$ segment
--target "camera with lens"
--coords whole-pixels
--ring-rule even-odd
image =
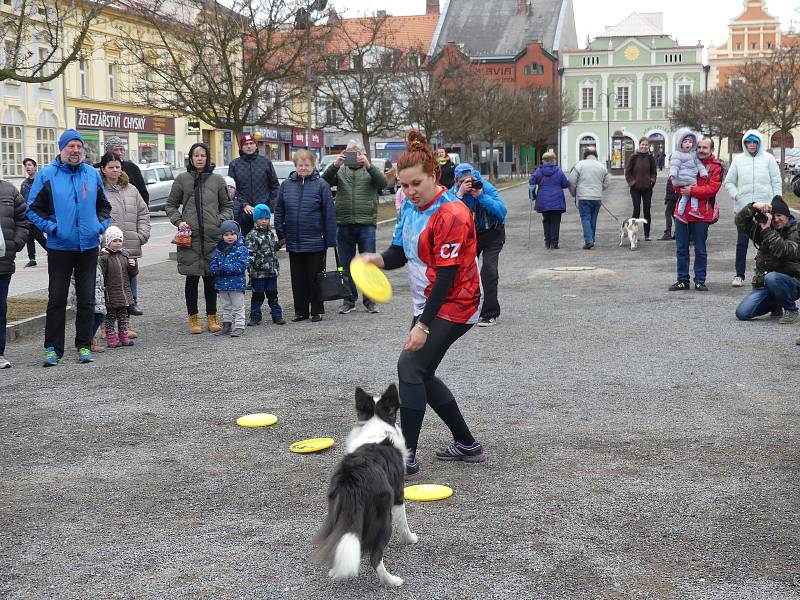
[[[755,222],[761,224],[765,224],[768,222],[768,218],[766,214],[761,211],[757,209],[753,208],[753,215],[752,217]]]
[[[466,180],[470,183],[471,189],[476,190],[482,190],[483,186],[483,183],[473,178],[470,178]]]

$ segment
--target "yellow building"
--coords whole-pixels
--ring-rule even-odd
[[[57,153],[57,139],[63,129],[71,126],[82,133],[90,160],[97,162],[104,151],[104,143],[111,136],[119,136],[125,142],[127,157],[136,162],[164,162],[182,167],[190,145],[197,141],[204,141],[210,144],[213,162],[219,165],[226,164],[232,157],[230,132],[215,129],[201,122],[198,130],[188,131],[190,125],[198,120],[190,117],[165,115],[139,106],[127,92],[132,74],[119,36],[147,26],[129,12],[114,8],[106,8],[90,30],[80,59],[70,65],[62,76],[50,82],[41,84],[24,84],[8,81],[0,83],[0,177],[13,180],[24,177],[21,161],[26,156],[34,157],[41,166],[52,160]],[[47,50],[32,39],[27,41],[29,51],[38,56]],[[67,30],[67,48],[76,33]],[[3,3],[0,10],[12,10]]]

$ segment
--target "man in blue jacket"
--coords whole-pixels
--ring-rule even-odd
[[[280,185],[274,167],[270,159],[259,154],[255,138],[250,133],[239,138],[240,156],[232,161],[228,168],[228,176],[234,179],[236,186],[236,195],[234,201],[234,217],[240,225],[242,230],[242,236],[246,236],[253,228],[253,221],[252,216],[255,206],[259,204],[267,204],[274,213]]]
[[[91,341],[93,336],[95,280],[100,236],[108,226],[111,209],[99,173],[90,165],[83,162],[84,141],[75,129],[66,129],[58,140],[60,154],[51,163],[37,174],[27,200],[27,216],[32,223],[47,235],[49,293],[45,329],[44,367],[57,365],[63,356],[65,340],[65,314],[70,282],[74,272],[77,303],[75,343],[81,363],[92,362]]]
[[[475,219],[477,238],[477,253],[479,257],[483,254],[480,274],[484,292],[484,299],[478,324],[479,327],[486,327],[495,325],[500,314],[500,307],[497,295],[499,276],[499,255],[505,242],[505,231],[504,222],[507,210],[496,189],[491,183],[483,180],[479,172],[467,163],[460,163],[455,170],[455,184],[450,191],[469,207]]]

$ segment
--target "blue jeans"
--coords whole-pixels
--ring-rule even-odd
[[[796,302],[800,296],[800,287],[792,276],[776,272],[768,272],[765,277],[765,287],[753,290],[739,304],[736,309],[736,317],[740,320],[749,320],[768,313],[779,307],[789,311],[794,311],[798,310]]]
[[[589,244],[593,244],[595,239],[597,219],[599,211],[601,207],[601,200],[584,200],[582,199],[578,201],[578,207],[580,215],[585,243]]]
[[[745,277],[746,263],[747,253],[750,241],[750,240],[747,234],[737,229],[737,234],[735,266],[736,276],[743,278]]]
[[[132,295],[134,300],[134,304],[138,303],[137,302],[138,296],[138,276],[130,277],[130,284]]]
[[[353,283],[349,279],[349,266],[351,261],[355,256],[357,247],[359,253],[364,253],[368,252],[373,253],[376,251],[376,226],[368,225],[341,225],[337,227],[337,244],[339,257],[345,273],[347,275],[351,292],[350,296],[343,301],[354,305],[358,298],[358,293]],[[364,300],[366,304],[368,299],[365,296]]]
[[[6,340],[7,312],[7,300],[10,282],[12,274],[4,274],[0,276],[0,356],[4,355]]]
[[[262,307],[265,297],[266,297],[273,321],[282,317],[282,308],[278,302],[277,283],[277,277],[269,277],[267,278],[257,278],[251,280],[252,292],[250,311],[250,317],[261,322],[262,316]]]
[[[674,218],[674,228],[676,241],[677,275],[678,281],[689,282],[689,244],[690,240],[694,241],[695,247],[695,262],[694,267],[695,283],[704,283],[707,275],[707,252],[706,243],[709,226],[708,222],[694,222],[684,223]]]

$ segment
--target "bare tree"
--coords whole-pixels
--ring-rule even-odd
[[[541,149],[557,137],[559,129],[573,121],[577,115],[577,110],[571,99],[567,96],[560,97],[553,94],[548,88],[540,87],[531,87],[516,90],[512,101],[514,106],[513,116],[514,120],[511,135],[518,143],[533,146],[537,151],[537,155],[541,155]],[[531,165],[526,165],[530,171]]]
[[[800,126],[800,46],[788,46],[775,49],[766,57],[750,61],[736,74],[733,89],[740,106],[745,112],[760,115],[762,124],[773,127],[781,137],[781,154],[779,164],[783,180],[784,172],[786,138],[794,128]]]
[[[473,74],[468,64],[458,61],[452,61],[435,70],[436,85],[442,104],[440,119],[440,131],[443,138],[450,141],[463,143],[466,150],[465,160],[472,162],[472,142],[479,138],[476,129],[476,124],[479,118],[479,99],[472,88]]]
[[[762,111],[754,111],[743,105],[738,97],[740,92],[735,87],[728,86],[685,96],[671,108],[669,115],[670,122],[675,127],[688,127],[707,135],[718,138],[720,147],[723,139],[728,139],[729,162],[732,158],[732,150],[734,143],[747,129],[760,127],[764,118],[763,114],[756,114]]]
[[[421,131],[430,140],[441,131],[443,117],[447,109],[444,91],[441,80],[437,77],[431,64],[425,60],[425,53],[419,49],[409,54],[409,67],[398,75],[403,99],[403,118],[407,124]]]
[[[338,116],[338,121],[326,124],[342,132],[355,132],[359,134],[365,149],[369,153],[371,138],[393,132],[405,125],[404,120],[402,89],[398,73],[405,68],[406,53],[393,47],[394,34],[385,15],[349,20],[346,25],[338,20],[331,24],[324,68],[318,70],[315,79],[318,94]]]
[[[25,83],[44,83],[60,77],[69,65],[79,58],[90,28],[97,23],[101,13],[114,0],[96,0],[92,2],[29,0],[17,0],[12,6],[0,5],[0,40],[2,44],[3,62],[0,66],[0,81],[9,80]]]
[[[132,6],[150,28],[140,28],[123,42],[130,65],[136,74],[130,89],[141,105],[173,114],[192,115],[219,129],[231,129],[238,140],[245,126],[264,125],[275,121],[275,111],[281,107],[275,83],[297,78],[298,67],[306,53],[305,36],[294,34],[293,27],[297,13],[306,3],[293,0],[232,0],[226,7],[217,2],[204,0],[181,0],[162,5],[162,0],[141,0]]]

